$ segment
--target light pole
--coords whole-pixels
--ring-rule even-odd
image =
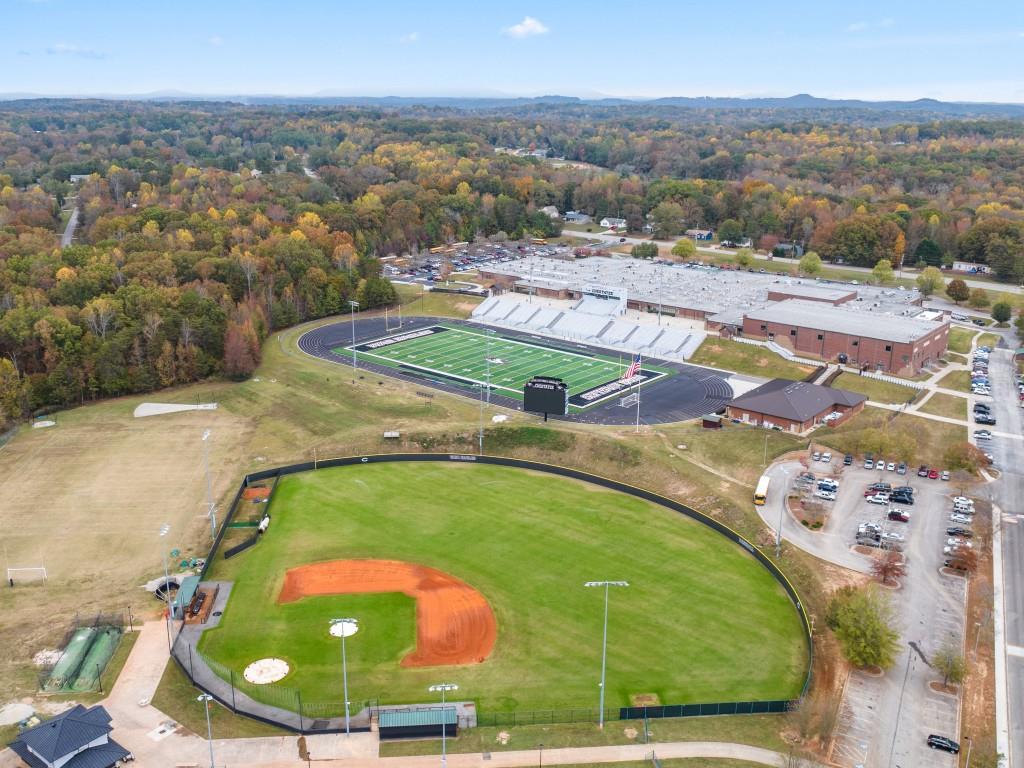
[[[202,439],[204,450],[204,458],[207,493],[208,516],[210,520],[211,528],[211,535],[212,539],[216,540],[216,528],[215,507],[212,495],[212,483],[210,471],[209,454],[209,449],[210,439],[212,432],[208,429],[203,432]]]
[[[603,587],[605,591],[604,596],[604,612],[603,631],[602,652],[599,713],[599,728],[603,730],[606,674],[606,660],[608,625],[609,588],[613,586],[618,587],[629,587],[628,581],[605,581],[591,581],[585,582],[584,587],[592,588],[597,587]]]
[[[166,542],[163,541],[170,531],[170,525],[165,523],[161,526],[159,534],[162,544],[164,570],[165,574],[164,591],[164,598],[167,605],[167,614],[166,625],[169,653],[172,649],[171,634],[171,605],[169,591],[169,579]]]
[[[543,768],[543,750],[544,746],[543,743],[539,743],[538,746],[539,753],[538,760],[538,768]]]
[[[353,376],[358,367],[357,356],[357,351],[355,345],[354,315],[356,310],[359,306],[359,301],[349,301],[350,309],[352,341],[353,365]]]
[[[484,413],[483,384],[477,386],[479,386],[480,395],[479,400],[479,424],[478,447],[478,452],[481,456],[483,452],[484,432]]]
[[[357,619],[351,618],[337,618],[329,620],[331,627],[338,625],[342,641],[343,686],[344,703],[345,713],[345,728],[346,736],[350,735],[350,705],[348,693],[347,676],[346,638],[350,628],[354,631],[358,624]]]
[[[436,693],[441,692],[442,716],[442,745],[441,766],[443,768],[447,765],[446,756],[446,738],[447,726],[445,714],[445,702],[446,692],[451,691],[458,690],[458,685],[451,683],[443,683],[429,686],[428,691]]]
[[[206,720],[208,732],[208,741],[210,753],[210,768],[215,768],[213,745],[212,738],[212,731],[209,708],[210,703],[214,698],[210,695],[205,693],[197,696],[197,701],[203,703],[206,716]]]

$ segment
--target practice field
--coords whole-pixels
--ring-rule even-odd
[[[413,370],[444,381],[475,385],[487,385],[489,369],[491,389],[496,393],[521,400],[524,384],[535,375],[563,378],[569,385],[570,411],[579,411],[612,397],[624,395],[630,388],[618,385],[631,362],[628,354],[619,359],[586,351],[571,351],[479,331],[442,325],[433,326],[355,344],[358,358],[398,369]],[[633,385],[646,385],[669,375],[672,371],[644,364]],[[352,345],[332,348],[333,353],[352,359]]]
[[[277,685],[301,689],[303,702],[337,702],[341,691],[340,641],[327,632],[331,617],[358,618],[360,630],[347,640],[350,699],[358,704],[379,697],[381,704],[431,701],[426,687],[440,681],[459,684],[459,698],[474,699],[486,711],[596,707],[600,666],[603,593],[582,587],[586,580],[625,579],[631,586],[613,590],[610,599],[607,707],[627,705],[635,694],[654,694],[664,704],[795,698],[801,691],[808,659],[800,617],[783,589],[754,558],[710,528],[642,499],[565,478],[494,465],[374,463],[321,470],[282,477],[271,505],[272,525],[259,544],[231,560],[216,557],[209,578],[235,582],[220,627],[204,631],[200,651],[237,672],[264,656],[286,659],[292,672]],[[488,601],[498,628],[493,648],[482,663],[426,667],[401,664],[416,647],[416,603],[412,597],[390,593],[368,594],[285,593],[286,571],[311,564],[355,559],[405,562],[437,570],[465,583]]]

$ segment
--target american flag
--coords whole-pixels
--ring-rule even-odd
[[[641,369],[641,354],[636,354],[633,359],[622,380],[628,380],[639,374]]]

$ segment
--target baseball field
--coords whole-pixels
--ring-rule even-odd
[[[344,467],[288,476],[281,480],[270,508],[272,524],[260,543],[230,561],[218,556],[208,577],[235,582],[220,627],[204,632],[200,651],[238,673],[255,660],[272,656],[288,661],[290,673],[276,685],[301,689],[303,702],[338,701],[341,693],[340,640],[329,633],[330,618],[349,617],[359,620],[359,631],[347,639],[350,699],[357,703],[379,697],[381,704],[431,701],[427,686],[443,681],[460,685],[459,696],[492,711],[597,706],[604,592],[583,587],[585,581],[611,579],[630,582],[610,594],[607,707],[626,705],[640,694],[664,704],[791,698],[800,693],[809,659],[798,613],[780,586],[756,560],[718,533],[675,512],[631,496],[568,479],[502,466],[410,463]]]

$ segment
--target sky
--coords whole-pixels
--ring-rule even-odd
[[[0,49],[0,94],[87,95],[134,95],[171,91],[207,95],[525,96],[554,94],[585,97],[734,96],[785,96],[802,93],[835,98],[1024,102],[1024,0],[876,2],[719,0],[713,3],[684,0],[555,1],[479,0],[396,1],[260,0],[0,0],[4,44]]]

